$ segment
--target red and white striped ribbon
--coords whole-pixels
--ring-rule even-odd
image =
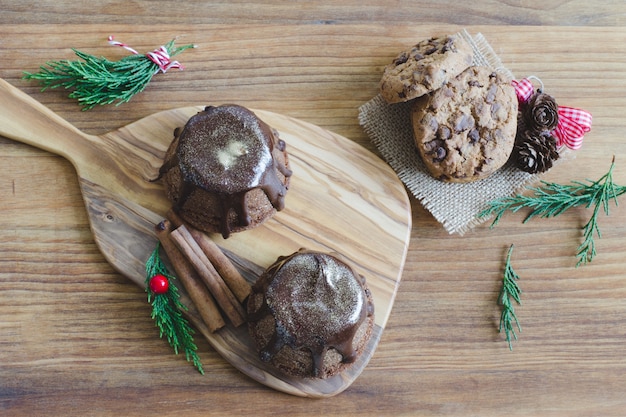
[[[513,80],[512,85],[514,86],[517,97],[520,103],[524,103],[528,101],[534,92],[534,86],[529,78],[525,78],[521,80]]]
[[[118,46],[123,48],[127,50],[133,54],[138,54],[138,52],[134,49],[128,46],[127,44],[114,40],[114,38],[111,34],[108,38],[108,43],[113,46]]]
[[[563,106],[558,106],[558,122],[557,126],[552,133],[557,139],[557,146],[559,147],[564,145],[573,150],[579,149],[582,145],[584,134],[591,130],[592,120],[592,115],[588,112],[582,109]],[[525,78],[521,80],[513,80],[512,84],[515,88],[516,94],[520,103],[526,103],[534,93],[534,86],[529,78]]]
[[[557,126],[554,131],[554,135],[557,139],[557,146],[565,145],[571,149],[579,149],[582,145],[584,134],[591,130],[592,120],[592,115],[584,110],[570,107],[558,106],[558,113],[559,117]]]
[[[177,61],[172,61],[169,54],[167,50],[163,45],[161,47],[151,52],[148,52],[146,55],[151,61],[158,65],[160,70],[164,73],[171,68],[184,69],[182,65]]]
[[[155,72],[161,71],[164,73],[168,70],[172,68],[185,69],[178,61],[172,61],[168,52],[164,45],[152,51],[145,54],[148,59],[156,64],[160,68]],[[123,48],[136,55],[138,52],[124,43],[114,40],[114,37],[112,35],[108,37],[108,43],[113,46],[118,46]]]

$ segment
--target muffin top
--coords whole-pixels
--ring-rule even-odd
[[[275,333],[266,346],[260,350],[261,360],[268,361],[286,345],[295,349],[304,348],[310,351],[313,358],[314,374],[318,375],[322,373],[323,359],[326,350],[332,347],[342,355],[344,363],[352,363],[358,354],[352,342],[359,327],[373,312],[373,304],[364,287],[364,279],[347,264],[334,255],[308,250],[301,250],[289,256],[281,257],[267,269],[253,288],[254,293],[263,295],[262,305],[249,306],[249,319],[253,321],[261,319],[267,312],[273,316],[275,324]]]
[[[273,167],[272,153],[274,146],[274,138],[271,128],[249,110],[237,105],[226,105],[218,107],[208,106],[205,110],[190,118],[180,134],[177,152],[180,167],[184,180],[208,191],[231,194],[251,189],[260,186],[265,173]]]
[[[343,338],[350,338],[346,334],[362,320],[366,311],[366,298],[362,288],[351,268],[337,259],[325,254],[309,252],[301,252],[297,255],[286,258],[275,266],[272,280],[265,291],[265,299],[275,318],[286,332],[294,338],[296,344],[310,346],[320,339],[328,341]]]

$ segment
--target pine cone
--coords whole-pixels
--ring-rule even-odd
[[[518,111],[517,118],[516,139],[515,139],[517,143],[519,137],[527,130],[528,130],[527,124],[525,119],[525,115],[521,107],[520,107]]]
[[[518,132],[514,149],[516,156],[516,163],[519,168],[527,172],[532,174],[545,172],[553,166],[553,162],[559,158],[559,154],[556,145],[556,138],[546,132],[539,134],[530,130],[526,130]]]
[[[525,117],[525,122],[529,129],[539,133],[546,131],[551,131],[555,129],[558,123],[558,106],[554,98],[547,94],[537,91],[530,99],[523,109]]]

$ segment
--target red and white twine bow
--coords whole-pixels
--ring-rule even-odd
[[[558,123],[556,128],[552,132],[556,138],[558,147],[564,145],[573,150],[579,149],[582,145],[584,134],[590,131],[592,123],[592,115],[586,111],[582,109],[563,106],[558,106]],[[534,87],[529,77],[521,80],[513,80],[512,83],[515,89],[519,103],[526,103],[534,93]]]
[[[155,72],[161,71],[164,73],[168,70],[172,68],[185,69],[178,61],[172,61],[168,52],[164,45],[152,51],[145,54],[148,59],[156,64],[160,68]],[[136,55],[139,53],[136,50],[124,43],[114,40],[113,36],[108,36],[108,43],[113,46],[118,46],[123,48]]]

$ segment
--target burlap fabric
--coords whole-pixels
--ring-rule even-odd
[[[470,183],[444,183],[431,177],[423,164],[414,144],[410,115],[411,102],[394,104],[387,104],[379,94],[359,108],[359,122],[373,143],[404,184],[421,203],[443,226],[450,233],[463,234],[486,219],[477,219],[477,214],[487,207],[487,203],[492,200],[517,193],[537,179],[537,175],[532,175],[517,169],[510,162],[488,178]],[[474,47],[474,64],[488,66],[512,81],[514,75],[503,66],[500,60],[482,34],[471,35],[464,31],[458,34],[465,38]]]

